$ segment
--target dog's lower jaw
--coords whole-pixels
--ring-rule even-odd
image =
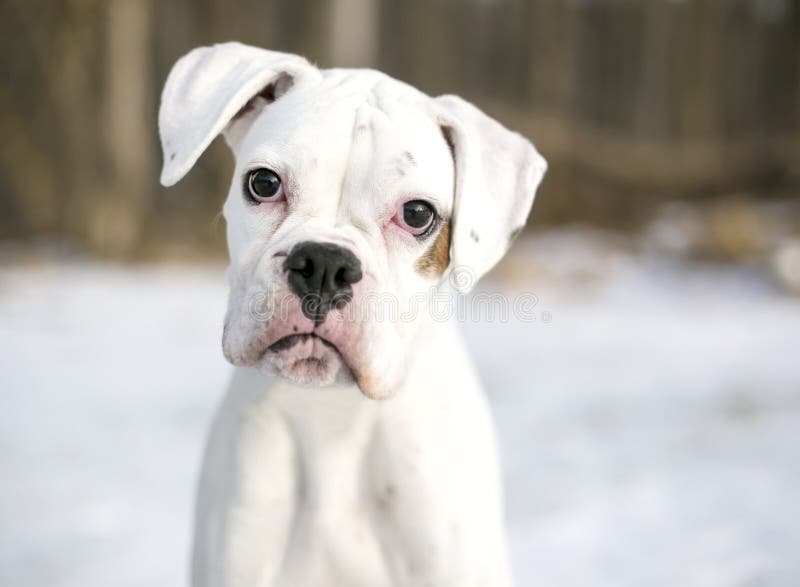
[[[313,387],[345,386],[354,384],[363,395],[372,400],[383,400],[391,398],[402,384],[402,380],[392,384],[384,378],[376,377],[368,370],[358,371],[350,367],[336,351],[321,355],[298,358],[289,358],[267,351],[256,366],[261,373],[280,377],[294,384]]]
[[[371,334],[359,332],[350,338],[334,332],[336,339],[343,340],[344,348],[339,347],[326,337],[332,333],[325,323],[321,328],[294,333],[283,325],[278,328],[237,320],[237,312],[229,310],[223,329],[222,347],[225,358],[233,365],[239,367],[254,367],[264,375],[277,376],[299,385],[318,387],[337,385],[346,386],[354,383],[365,397],[375,400],[386,399],[393,396],[402,385],[413,359],[407,349],[414,347],[410,342],[396,344],[381,353],[374,352],[366,339]],[[274,330],[291,332],[275,340]],[[391,340],[395,339],[395,332],[391,332]]]
[[[312,333],[290,335],[279,340],[266,350],[258,362],[258,366],[261,371],[268,374],[277,374],[295,383],[306,385],[326,386],[334,384],[349,384],[353,379],[349,368],[339,351],[334,345]]]
[[[246,358],[239,354],[232,353],[223,344],[223,353],[227,361],[236,367],[254,368],[264,375],[280,377],[294,384],[313,387],[344,386],[355,384],[363,395],[370,399],[377,400],[386,399],[394,395],[396,389],[402,382],[392,386],[385,381],[373,376],[369,370],[360,371],[350,367],[336,350],[332,349],[320,354],[298,357],[288,357],[283,352],[263,351],[258,359]]]

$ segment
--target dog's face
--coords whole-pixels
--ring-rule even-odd
[[[166,161],[161,181],[169,186],[185,174],[213,138],[222,131],[235,155],[236,165],[224,211],[228,227],[230,296],[223,337],[224,354],[235,365],[254,366],[307,385],[354,381],[367,397],[386,398],[398,389],[413,361],[414,339],[427,320],[429,299],[456,264],[470,282],[455,284],[464,290],[503,255],[514,232],[523,225],[546,164],[530,144],[456,97],[431,98],[379,72],[363,70],[316,70],[301,58],[231,43],[193,51],[175,65],[165,88],[159,120]]]
[[[302,383],[324,384],[353,378],[369,396],[383,396],[400,382],[420,319],[387,316],[391,306],[408,311],[415,295],[427,295],[449,263],[449,227],[452,214],[454,165],[444,134],[425,110],[425,98],[383,75],[360,72],[334,72],[312,86],[297,88],[269,105],[256,105],[232,124],[227,135],[236,156],[236,168],[224,212],[229,232],[231,296],[223,341],[226,357],[236,365],[256,365]]]

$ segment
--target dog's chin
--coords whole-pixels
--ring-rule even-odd
[[[338,350],[334,345],[314,334],[293,334],[281,338],[267,349],[259,362],[258,367],[262,372],[279,375],[295,383],[314,386],[352,383],[353,376]]]

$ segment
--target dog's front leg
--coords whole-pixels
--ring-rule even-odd
[[[485,400],[474,382],[450,370],[444,370],[450,382],[434,381],[434,386],[420,394],[412,390],[391,400],[394,404],[383,415],[377,427],[367,460],[375,503],[374,520],[393,585],[405,587],[508,587],[512,583],[505,542],[498,463],[494,434]]]
[[[227,587],[271,585],[279,573],[290,536],[292,520],[294,514],[297,479],[296,451],[287,425],[279,411],[271,404],[257,378],[242,370],[236,373],[226,397],[216,416],[206,451],[200,480],[196,513],[192,568],[192,587]]]

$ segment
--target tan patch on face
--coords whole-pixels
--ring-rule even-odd
[[[436,238],[432,244],[422,256],[416,261],[415,268],[418,273],[430,277],[437,277],[441,276],[449,264],[450,259],[449,254],[451,239],[451,224],[450,220],[445,220],[442,225]]]

